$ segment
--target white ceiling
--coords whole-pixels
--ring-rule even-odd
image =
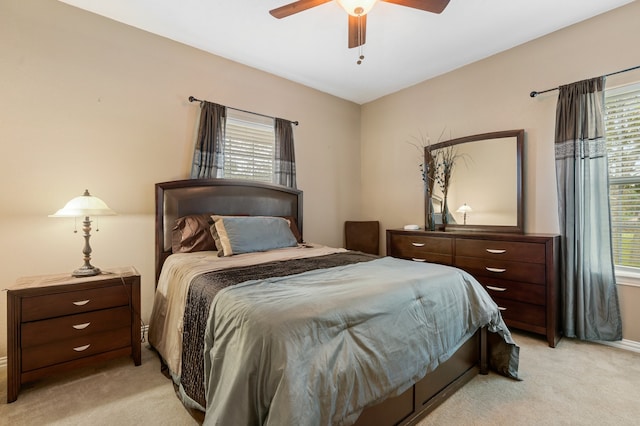
[[[362,104],[526,42],[635,0],[452,0],[442,14],[434,14],[380,1],[367,16],[367,42],[364,46],[365,59],[361,65],[356,64],[358,49],[347,49],[347,13],[334,1],[282,19],[273,18],[268,11],[293,1],[286,0],[59,0],[115,20],[285,78],[345,99]]]

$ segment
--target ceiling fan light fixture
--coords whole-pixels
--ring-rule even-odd
[[[355,16],[359,16],[366,15],[373,7],[378,0],[337,0],[338,4],[350,15]]]

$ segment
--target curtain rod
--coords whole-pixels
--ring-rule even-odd
[[[264,117],[269,118],[275,119],[277,117],[274,117],[262,114],[236,108],[230,107],[226,107],[237,111],[238,111],[256,115]],[[189,96],[188,100],[190,101],[188,102],[194,102],[196,101],[201,103],[206,101],[204,101],[196,98],[192,96]],[[293,121],[287,120],[289,121],[293,124],[297,126],[298,126],[299,122],[297,121]]]
[[[639,66],[635,66],[630,68],[614,72],[607,74],[603,75],[606,77],[638,69],[640,69],[640,64]],[[556,87],[554,88],[541,91],[534,91],[530,92],[530,97],[535,97],[540,94],[556,90],[560,89],[558,88],[560,87]]]

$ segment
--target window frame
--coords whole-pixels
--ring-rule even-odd
[[[612,152],[610,142],[612,133],[607,126],[609,119],[609,100],[626,93],[637,93],[640,97],[640,82],[636,82],[614,88],[605,90],[605,131],[607,142],[607,146],[609,178],[610,205],[612,221],[612,240],[616,240],[613,233],[614,225],[614,207],[611,201],[611,190],[612,186],[628,183],[640,184],[640,173],[636,176],[628,177],[616,177],[611,175],[610,171],[610,157]],[[623,265],[615,263],[618,257],[614,254],[614,264],[617,276],[624,277],[634,278],[640,281],[640,266]],[[640,164],[636,163],[633,167],[633,171],[640,171]],[[638,124],[640,127],[640,105],[637,110]],[[640,253],[640,242],[636,250]],[[638,128],[638,133],[640,136],[640,128]]]

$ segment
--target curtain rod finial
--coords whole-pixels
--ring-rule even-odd
[[[535,97],[539,94],[538,93],[537,91],[534,91],[530,92],[530,97],[534,98]]]

